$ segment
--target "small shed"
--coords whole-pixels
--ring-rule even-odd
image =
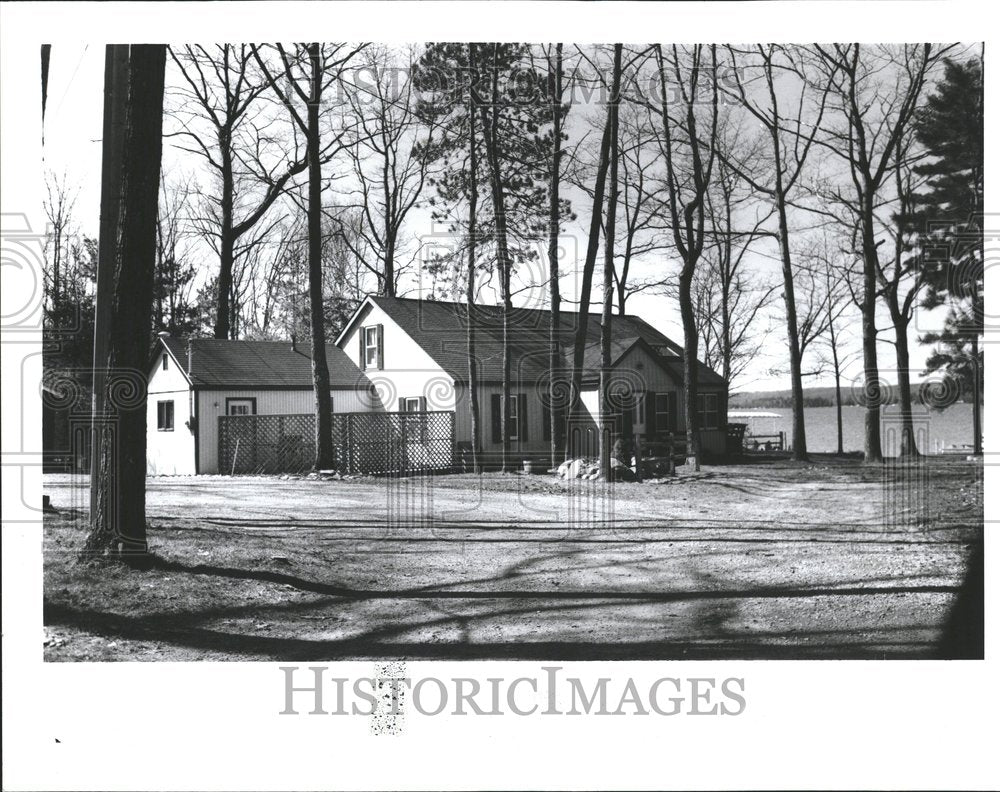
[[[219,457],[219,417],[229,415],[303,415],[315,413],[311,354],[295,341],[239,341],[206,338],[184,339],[159,334],[149,369],[147,408],[147,473],[154,476],[222,473]],[[364,412],[378,409],[377,399],[373,398],[369,380],[336,344],[326,345],[333,412]]]

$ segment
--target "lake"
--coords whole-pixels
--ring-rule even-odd
[[[943,448],[950,445],[971,444],[973,440],[972,404],[962,403],[955,404],[942,410],[929,409],[915,402],[913,406],[915,432],[919,449],[923,453],[938,453]],[[837,448],[836,407],[813,407],[804,409],[808,450],[818,452],[835,452]],[[843,406],[843,424],[844,448],[846,452],[863,450],[864,408],[859,406]],[[787,444],[792,428],[792,409],[773,408],[760,411],[778,414],[780,418],[770,419],[755,418],[752,422],[745,418],[732,419],[753,424],[751,430],[761,435],[784,430]],[[898,451],[898,415],[898,406],[883,407],[882,422],[883,454],[893,457]]]

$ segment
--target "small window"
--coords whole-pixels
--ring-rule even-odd
[[[508,437],[512,440],[516,440],[520,438],[520,418],[518,410],[518,406],[519,400],[518,395],[514,394],[508,397],[509,408],[507,425]]]
[[[173,431],[174,427],[174,403],[171,399],[167,401],[157,401],[157,427],[158,431]]]
[[[698,425],[700,429],[718,429],[718,394],[714,393],[703,393],[698,395]]]
[[[226,409],[227,415],[234,416],[246,416],[255,414],[255,399],[250,398],[240,399],[230,398],[226,400]]]
[[[408,398],[404,399],[404,412],[420,412],[420,400],[419,396],[414,398]]]
[[[168,356],[165,352],[162,356],[162,370],[165,370],[164,371],[168,369]]]
[[[669,407],[670,403],[669,393],[657,393],[655,397],[655,425],[658,430],[664,430],[672,426]]]
[[[645,414],[646,410],[646,401],[644,393],[640,393],[635,400],[633,410],[633,422],[636,427],[644,427],[646,422],[646,418]]]
[[[364,327],[364,346],[365,364],[366,368],[377,366],[379,357],[378,330],[377,326]]]

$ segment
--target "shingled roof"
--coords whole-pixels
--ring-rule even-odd
[[[171,354],[179,368],[185,372],[194,387],[213,389],[296,390],[307,390],[313,387],[311,359],[308,347],[293,349],[290,341],[250,341],[203,338],[187,339],[160,337],[161,341]],[[350,358],[336,345],[329,343],[325,346],[332,390],[350,390],[367,387],[367,382]]]
[[[437,364],[456,380],[465,381],[468,371],[466,338],[467,310],[464,303],[377,296],[369,299],[389,315]],[[548,350],[551,315],[548,310],[514,308],[511,313],[509,330],[512,378],[521,382],[538,382],[546,378],[549,370]],[[681,347],[637,316],[631,315],[613,315],[611,325],[612,366],[637,343],[645,345],[667,371],[682,380]],[[502,314],[499,306],[477,304],[474,308],[475,343],[480,377],[487,382],[502,380]],[[584,378],[596,376],[600,365],[601,315],[589,314],[584,360]],[[571,365],[577,316],[575,311],[561,312],[558,333],[563,364]],[[701,362],[698,374],[701,382],[710,385],[724,385],[722,377]]]

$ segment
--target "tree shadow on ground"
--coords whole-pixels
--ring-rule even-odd
[[[585,591],[524,589],[505,590],[469,588],[515,580],[524,566],[581,552],[571,551],[515,564],[496,577],[423,587],[362,589],[316,581],[276,570],[188,564],[153,556],[153,568],[162,572],[265,582],[321,596],[320,600],[210,608],[196,611],[125,615],[67,603],[45,602],[45,624],[73,627],[101,635],[161,643],[229,657],[306,661],[345,658],[407,658],[588,660],[609,659],[875,659],[932,656],[934,643],[920,635],[936,634],[937,624],[879,628],[876,635],[859,643],[853,630],[791,630],[786,634],[748,632],[742,635],[724,627],[730,613],[739,601],[911,594],[956,594],[958,586],[875,584],[805,587],[767,587],[720,590],[704,589],[664,591]],[[583,639],[470,641],[468,624],[504,618],[558,618],[568,613],[651,603],[687,603],[706,611],[694,621],[698,635],[681,635],[674,639],[613,642]],[[248,634],[209,627],[203,623],[223,616],[265,619],[270,615],[294,623],[295,613],[356,602],[381,600],[416,601],[437,612],[434,618],[387,616],[359,633],[345,636],[296,637]],[[443,626],[458,626],[461,638],[456,641],[412,640],[406,634]],[[449,600],[467,603],[465,613],[446,612],[437,606]],[[473,601],[490,601],[497,605],[476,613]]]

